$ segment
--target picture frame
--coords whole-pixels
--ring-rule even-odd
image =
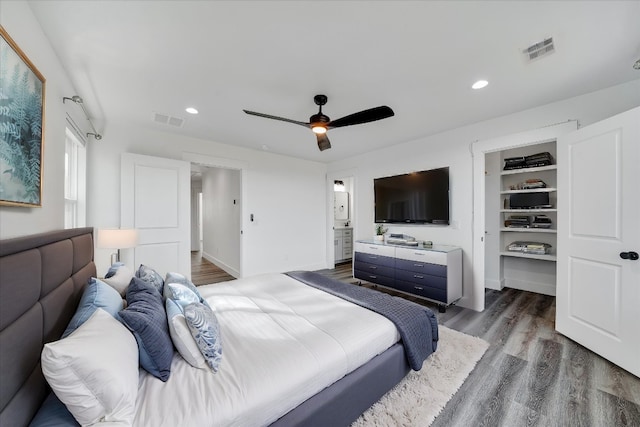
[[[44,138],[45,95],[45,78],[37,69],[2,26],[0,26],[0,205],[26,207],[42,207],[42,189]]]

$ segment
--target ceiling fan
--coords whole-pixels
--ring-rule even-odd
[[[371,122],[394,116],[393,110],[387,106],[381,106],[354,113],[343,117],[336,120],[332,120],[327,116],[322,113],[322,106],[326,104],[328,99],[326,95],[314,95],[314,103],[319,106],[319,112],[313,115],[309,118],[309,122],[304,122],[261,113],[246,110],[242,110],[247,114],[297,124],[309,128],[316,134],[318,146],[321,152],[332,147],[326,133],[330,129]]]

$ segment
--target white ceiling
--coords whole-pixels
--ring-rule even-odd
[[[109,144],[108,123],[129,123],[184,135],[322,162],[331,161],[571,97],[640,78],[640,72],[631,67],[640,57],[640,1],[215,1],[40,1],[29,2],[87,109],[106,132],[100,144]],[[328,134],[334,148],[320,153],[311,131],[296,125],[243,114],[243,108],[302,121],[318,111],[312,96],[325,93],[330,99],[322,111],[333,119],[376,106],[389,105],[396,116],[381,121],[331,130]],[[521,50],[552,35],[557,50],[548,56],[527,64]],[[152,121],[155,112],[187,119],[182,129],[159,124]],[[469,86],[480,77],[489,80],[489,87],[475,92]],[[201,112],[193,117],[183,110],[191,105]]]

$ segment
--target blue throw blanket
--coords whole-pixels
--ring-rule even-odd
[[[322,290],[354,303],[383,315],[395,324],[401,336],[408,362],[411,368],[416,371],[420,370],[425,359],[436,350],[438,338],[438,324],[434,313],[428,308],[404,299],[381,292],[341,282],[314,272],[306,271],[294,271],[285,274],[303,283]]]

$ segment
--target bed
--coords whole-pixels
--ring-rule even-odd
[[[404,348],[409,336],[388,319],[348,301],[362,296],[350,295],[352,287],[357,293],[370,291],[303,272],[264,275],[218,284],[197,287],[202,296],[212,307],[219,321],[224,351],[220,371],[215,374],[192,367],[175,351],[171,363],[171,375],[165,383],[139,369],[134,425],[239,425],[305,426],[348,425],[413,369],[418,369],[424,355]],[[14,426],[29,425],[45,400],[51,400],[51,391],[42,372],[40,357],[46,343],[57,342],[74,315],[86,284],[97,273],[93,258],[93,228],[83,228],[45,233],[0,241],[0,425]],[[437,347],[437,323],[431,310],[420,307],[425,316],[422,324],[413,328],[427,330],[432,352]],[[349,317],[348,326],[337,315],[340,311]],[[328,310],[337,316],[326,316]],[[288,338],[294,335],[299,337],[293,341]],[[156,403],[171,401],[173,405]],[[375,299],[379,293],[372,291]]]

